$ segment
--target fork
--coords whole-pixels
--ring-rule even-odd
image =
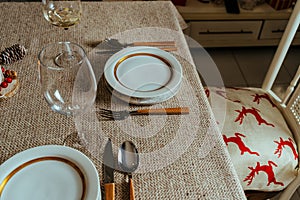
[[[148,109],[141,109],[133,111],[129,111],[125,110],[121,111],[114,111],[106,109],[100,109],[99,112],[101,116],[108,119],[121,120],[128,118],[129,116],[138,115],[172,115],[189,114],[189,108],[187,107],[177,107],[173,108],[168,108]]]

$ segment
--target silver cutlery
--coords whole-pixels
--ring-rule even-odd
[[[130,200],[134,200],[135,199],[134,190],[134,184],[132,178],[132,173],[138,168],[139,162],[139,155],[137,149],[134,144],[130,141],[127,141],[123,142],[119,149],[118,154],[118,164],[120,167],[121,171],[122,171],[128,175],[129,179],[130,196]]]
[[[109,51],[110,52],[111,52],[120,50],[127,47],[138,46],[146,46],[157,47],[163,50],[168,51],[176,51],[177,49],[176,45],[174,41],[166,41],[148,42],[141,42],[125,43],[121,43],[116,39],[110,38],[106,38],[101,45],[101,52],[98,53]]]
[[[106,109],[100,109],[99,112],[100,116],[101,116],[108,119],[117,120],[122,120],[134,115],[172,115],[189,114],[189,108],[187,107],[177,107],[173,108],[168,108],[148,109],[141,109],[133,111],[129,111],[125,110],[121,111],[114,111]]]
[[[104,180],[104,186],[105,196],[105,200],[114,200],[115,198],[115,192],[114,173],[115,168],[114,165],[114,159],[113,155],[112,148],[111,140],[109,139],[105,146],[103,158],[103,162]]]

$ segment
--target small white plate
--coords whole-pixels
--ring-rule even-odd
[[[57,200],[97,200],[101,198],[99,178],[97,170],[89,158],[82,153],[70,147],[54,145],[48,145],[29,149],[19,153],[9,159],[0,166],[0,199],[3,200]]]
[[[164,100],[168,97],[169,98],[175,95],[182,80],[182,69],[180,64],[174,56],[167,52],[155,47],[128,47],[118,52],[107,60],[104,70],[104,76],[108,85],[122,95],[135,98],[143,99],[160,98]]]

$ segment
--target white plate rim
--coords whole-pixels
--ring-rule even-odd
[[[104,68],[104,77],[108,85],[119,93],[126,96],[130,97],[141,98],[153,98],[161,96],[166,96],[166,94],[170,94],[175,93],[169,91],[176,89],[181,84],[182,78],[182,69],[181,65],[177,59],[171,54],[167,52],[155,47],[140,46],[138,47],[128,47],[118,52],[110,57],[107,61]],[[161,57],[166,60],[170,63],[173,74],[172,80],[168,84],[157,90],[153,91],[133,91],[125,87],[116,80],[114,76],[114,68],[116,63],[121,59],[132,54],[136,54],[139,53],[150,53]]]
[[[172,90],[168,94],[154,98],[139,98],[127,96],[120,93],[119,93],[109,86],[107,82],[105,80],[105,84],[107,88],[113,95],[114,96],[123,101],[131,104],[138,105],[151,105],[165,101],[171,98],[177,94],[179,89],[180,89],[180,85]]]
[[[17,167],[27,162],[37,158],[46,157],[50,156],[59,157],[68,160],[76,165],[85,176],[86,185],[86,189],[85,200],[94,199],[100,199],[101,197],[99,177],[98,173],[96,168],[90,159],[86,155],[81,152],[77,150],[67,146],[55,145],[44,145],[42,146],[34,147],[23,151],[16,154],[10,158],[0,165],[0,185],[6,177]]]

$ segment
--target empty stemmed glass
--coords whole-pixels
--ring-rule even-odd
[[[79,0],[42,0],[43,9],[43,13],[46,20],[52,24],[59,27],[63,27],[64,29],[68,29],[69,27],[79,23],[82,13],[82,8],[81,1]]]
[[[82,47],[74,43],[68,42],[59,42],[57,43],[50,44],[42,49],[38,56],[39,76],[43,95],[51,108],[54,111],[67,116],[79,115],[85,113],[94,103],[96,96],[97,84],[93,70],[91,65]],[[58,63],[56,58],[60,58]]]

